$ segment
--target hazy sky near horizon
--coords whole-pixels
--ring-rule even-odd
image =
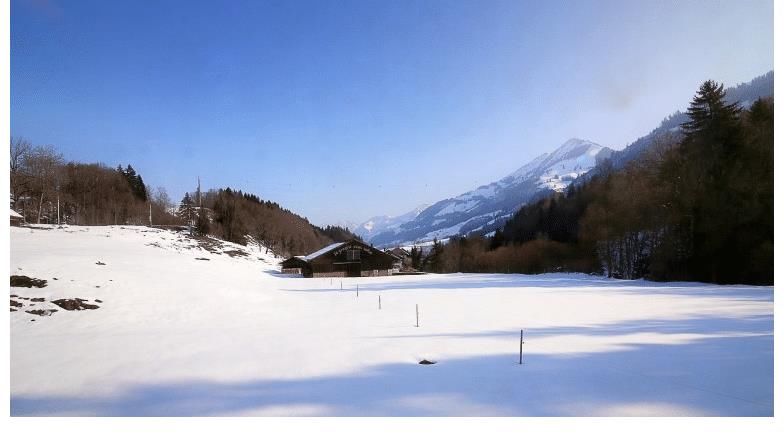
[[[538,155],[552,150],[571,137],[580,137],[618,150],[653,129],[668,113],[685,108],[701,81],[711,78],[732,86],[773,69],[773,1],[460,1],[456,0],[384,1],[105,1],[11,0],[11,133],[37,144],[53,144],[70,160],[133,165],[149,185],[165,187],[175,202],[201,178],[202,187],[231,187],[254,193],[321,224],[364,220],[374,215],[403,213],[419,205],[450,197],[502,178]]]

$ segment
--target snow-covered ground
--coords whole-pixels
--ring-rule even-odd
[[[276,259],[256,249],[213,243],[208,251],[179,233],[141,227],[69,227],[62,229],[11,228],[11,273],[48,280],[46,288],[10,288],[24,306],[11,314],[11,415],[513,415],[517,416],[582,415],[773,415],[773,289],[762,287],[610,280],[577,274],[521,275],[489,275],[467,274],[335,279],[304,279],[277,274]],[[50,300],[81,297],[98,309],[75,311],[59,310],[49,316],[34,316],[23,310],[58,308]],[[523,365],[518,365],[519,329],[525,329]],[[415,305],[419,304],[420,326],[416,327]],[[417,364],[422,359],[438,362],[434,365]]]

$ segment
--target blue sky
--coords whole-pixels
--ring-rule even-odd
[[[423,0],[417,1],[103,1],[11,0],[11,133],[37,144],[53,144],[74,161],[132,164],[152,187],[163,186],[176,201],[201,178],[203,187],[233,187],[277,202],[319,224],[364,220],[374,215],[403,213],[418,205],[450,197],[505,176],[539,154],[550,151],[571,137],[585,138],[618,150],[649,131],[675,109],[684,109],[700,82],[711,78],[732,86],[773,69],[773,1],[570,1],[560,2]]]

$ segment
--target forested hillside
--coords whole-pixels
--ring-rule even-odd
[[[130,224],[149,224],[151,213],[153,222],[157,224],[171,224],[179,221],[176,217],[167,212],[170,202],[165,189],[159,188],[155,191],[144,183],[141,175],[136,173],[131,165],[114,169],[103,164],[89,164],[74,162],[66,162],[61,153],[51,146],[34,146],[24,138],[12,138],[10,146],[10,178],[11,200],[13,208],[25,217],[26,221],[32,223],[63,223],[79,225]]]
[[[61,154],[52,146],[34,146],[23,138],[12,138],[10,146],[10,181],[12,208],[24,216],[25,222],[80,225],[168,225],[189,225],[195,235],[213,235],[226,240],[243,244],[258,243],[283,256],[309,253],[333,242],[357,237],[346,229],[332,226],[321,228],[312,225],[307,219],[293,213],[274,202],[261,200],[258,196],[229,188],[201,192],[200,187],[193,193],[187,193],[178,207],[174,205],[164,188],[153,189],[145,184],[142,176],[130,165],[113,168],[100,163],[90,164],[66,161]]]
[[[225,240],[243,244],[260,243],[280,256],[301,255],[310,253],[335,241],[341,241],[354,237],[348,230],[336,227],[319,228],[313,225],[306,219],[282,207],[274,202],[261,200],[258,196],[228,187],[224,189],[211,189],[203,193],[198,189],[193,193],[187,193],[181,203],[179,216],[187,222],[190,220],[197,234],[210,234]]]
[[[520,272],[529,273],[566,270],[603,273],[611,277],[665,280],[694,280],[725,283],[773,283],[773,98],[755,100],[746,110],[739,103],[727,101],[723,86],[709,80],[701,86],[688,108],[681,136],[662,136],[642,154],[619,169],[607,162],[596,170],[590,181],[522,208],[492,239],[475,238],[455,240],[445,245],[436,245],[425,265],[432,271]]]

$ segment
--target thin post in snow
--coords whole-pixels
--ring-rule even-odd
[[[416,327],[419,327],[419,317],[418,304],[416,304]]]
[[[381,298],[379,294],[378,297],[378,309],[381,310]]]
[[[342,279],[340,282],[340,289],[341,291],[343,290]]]
[[[523,343],[524,345],[523,336],[523,330],[521,329],[520,333],[520,337],[519,356],[519,364],[522,365]]]
[[[358,297],[358,283],[356,286],[356,297]]]

